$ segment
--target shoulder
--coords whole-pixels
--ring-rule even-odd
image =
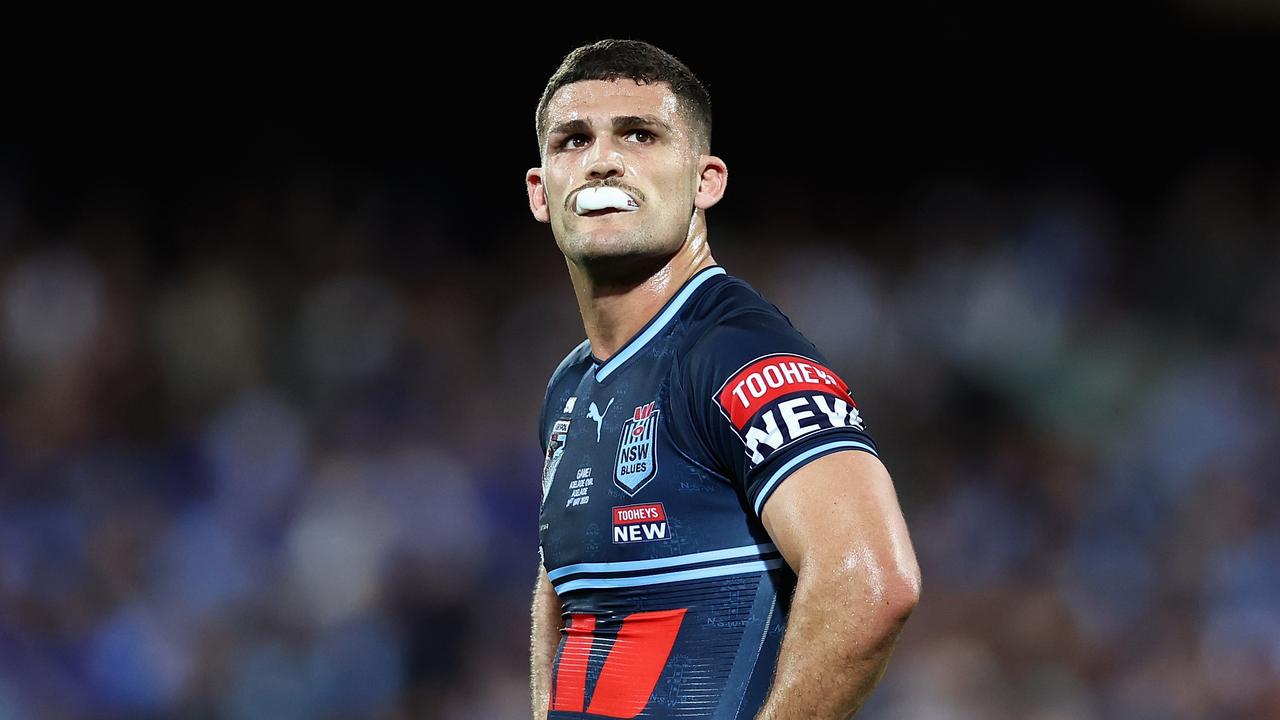
[[[538,434],[545,450],[551,419],[567,401],[576,384],[569,381],[576,375],[575,368],[581,368],[584,362],[589,363],[590,349],[589,341],[584,340],[566,355],[553,372],[548,382],[539,415]]]
[[[576,365],[589,358],[591,349],[589,340],[585,339],[564,357],[553,372],[548,383],[548,390],[552,387],[572,369]]]
[[[558,395],[558,387],[575,378],[580,378],[582,369],[585,364],[589,365],[591,348],[588,340],[584,340],[567,354],[552,373],[547,385],[544,397],[544,414],[547,407]]]
[[[684,420],[680,441],[707,466],[740,484],[757,515],[772,489],[795,470],[811,460],[836,451],[854,449],[876,453],[847,384],[832,370],[822,353],[792,325],[788,317],[743,281],[720,283],[693,308],[673,381],[672,413]]]
[[[797,330],[783,312],[767,300],[746,282],[730,276],[701,297],[689,314],[687,331],[679,352],[683,372],[697,376],[710,369],[714,375],[740,368],[754,360],[771,354],[784,353],[796,354],[824,363],[814,345]]]
[[[834,411],[838,399],[848,408],[854,408],[847,384],[830,368],[828,360],[780,311],[746,283],[736,279],[718,286],[704,297],[690,315],[689,330],[680,349],[673,377],[677,402],[687,406],[691,415],[712,421],[718,415],[730,420],[739,433],[745,432],[749,422],[782,401],[790,403],[787,408],[798,407],[798,396],[830,395],[819,403]]]
[[[734,276],[726,275],[700,295],[689,313],[687,321],[691,328],[701,328],[708,330],[738,315],[745,313],[759,313],[779,319],[789,326],[790,322],[778,308],[767,300],[747,282]]]

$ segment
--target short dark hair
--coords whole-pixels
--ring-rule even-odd
[[[706,89],[686,65],[669,53],[647,42],[625,39],[607,39],[577,48],[567,55],[546,85],[537,107],[535,125],[540,152],[547,132],[546,108],[557,89],[572,83],[589,80],[612,81],[621,78],[633,79],[637,84],[668,83],[690,127],[705,149],[710,147],[712,116],[710,97]]]

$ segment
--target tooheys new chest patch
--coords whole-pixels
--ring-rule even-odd
[[[655,407],[655,401],[634,408],[633,415],[624,422],[621,431],[615,466],[615,484],[630,496],[634,496],[638,492],[653,478],[656,471],[655,442],[656,429],[660,413]]]
[[[838,427],[854,427],[863,431],[862,419],[846,384],[830,369],[810,358],[789,354],[772,354],[760,357],[746,364],[732,375],[715,394],[713,400],[745,444],[752,466],[762,463],[774,452],[803,437],[822,430]]]

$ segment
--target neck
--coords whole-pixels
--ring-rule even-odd
[[[649,258],[636,263],[629,272],[611,272],[606,276],[600,272],[592,272],[580,264],[566,260],[586,332],[594,357],[606,361],[647,324],[687,280],[699,271],[716,263],[707,244],[705,221],[701,210],[694,215],[685,241],[675,253],[668,257]]]

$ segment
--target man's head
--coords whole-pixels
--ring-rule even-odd
[[[709,155],[711,104],[703,86],[679,60],[646,42],[606,39],[570,52],[548,83],[539,103],[535,121],[543,166],[527,171],[526,181],[531,209],[538,221],[550,223],[559,246],[570,261],[586,269],[603,269],[637,260],[661,259],[677,252],[694,232],[699,211],[713,206],[723,194],[728,172],[720,159]],[[592,210],[610,199],[593,196],[591,189],[605,187],[620,189],[618,206]]]
[[[577,48],[567,55],[544,89],[536,111],[535,126],[540,152],[545,160],[548,104],[559,89],[573,83],[588,80],[607,81],[625,79],[647,84],[666,83],[679,104],[684,119],[699,141],[700,151],[709,152],[712,122],[712,109],[709,95],[703,85],[681,61],[661,49],[642,41],[608,39]]]

